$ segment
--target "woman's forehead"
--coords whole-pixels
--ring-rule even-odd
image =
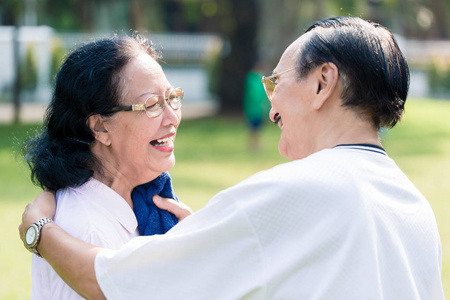
[[[165,95],[171,89],[171,85],[167,80],[165,75],[160,65],[149,55],[140,55],[140,57],[133,58],[125,67],[122,78],[122,82],[124,93],[124,101],[128,104],[136,104],[143,103],[150,95]]]

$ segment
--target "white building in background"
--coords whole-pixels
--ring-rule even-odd
[[[31,51],[35,65],[36,77],[36,88],[32,90],[25,90],[21,91],[20,98],[22,102],[37,102],[48,101],[51,96],[51,45],[54,34],[53,30],[49,27],[45,26],[40,26],[34,27],[24,26],[17,28],[3,25],[0,29],[0,87],[1,94],[0,101],[5,102],[11,101],[14,81],[17,75],[14,60],[14,43],[16,38],[18,43],[19,64],[23,64],[26,60],[27,51]]]
[[[62,45],[66,52],[87,41],[98,38],[110,36],[112,34],[59,33],[47,26],[24,26],[16,29],[10,26],[0,26],[0,121],[11,120],[13,89],[15,76],[14,57],[14,38],[17,38],[21,63],[25,62],[27,51],[31,50],[36,66],[36,88],[31,90],[22,90],[20,96],[23,110],[21,114],[28,116],[35,120],[41,120],[46,104],[51,100],[52,86],[52,50],[55,44]],[[216,96],[209,91],[209,76],[206,63],[212,57],[221,53],[223,46],[222,39],[214,35],[182,34],[161,34],[151,33],[146,35],[154,42],[155,48],[161,52],[164,58],[161,64],[170,82],[175,86],[184,88],[185,94],[183,113],[183,118],[192,118],[217,114],[219,108],[219,102]],[[426,69],[433,57],[439,57],[446,60],[450,67],[450,41],[411,41],[396,35],[400,47],[404,53],[410,65],[411,71],[411,77],[409,97],[427,97],[431,96]]]
[[[154,43],[156,49],[161,52],[164,59],[162,66],[168,78],[172,85],[182,87],[185,92],[183,111],[183,117],[191,118],[216,114],[219,108],[219,103],[217,97],[209,91],[209,77],[206,63],[210,56],[220,53],[222,46],[222,41],[219,37],[212,35],[176,34],[149,34],[148,36]],[[19,44],[20,61],[23,63],[26,59],[27,51],[31,50],[36,66],[37,77],[36,89],[30,90],[22,90],[20,94],[21,103],[25,103],[29,106],[37,105],[43,113],[43,107],[50,101],[52,92],[52,49],[56,43],[64,47],[66,52],[87,41],[98,38],[112,36],[110,34],[62,33],[58,33],[46,26],[30,27],[25,26],[18,28],[17,37]],[[14,27],[0,27],[0,104],[4,105],[12,102],[13,85],[16,74],[14,63],[14,40],[16,32]]]

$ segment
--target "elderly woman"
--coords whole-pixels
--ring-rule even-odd
[[[157,207],[150,207],[152,194],[166,189],[166,197],[172,197],[170,178],[165,172],[175,166],[174,140],[181,117],[180,109],[184,92],[170,84],[157,61],[158,57],[150,42],[138,36],[130,37],[116,37],[89,43],[77,49],[68,56],[57,75],[53,98],[47,110],[43,132],[28,141],[25,148],[26,159],[31,168],[33,181],[51,190],[56,190],[57,210],[54,221],[73,235],[85,241],[108,248],[118,248],[133,237],[142,234],[164,233],[177,222],[176,218],[165,211],[154,212]],[[45,260],[40,257],[31,240],[29,247],[35,254],[32,264],[32,299],[82,299],[71,288],[64,283]],[[153,225],[161,223],[162,227],[155,230]],[[39,239],[31,233],[30,240]],[[139,215],[144,225],[138,224]],[[162,216],[161,220],[154,220],[156,216]],[[48,219],[40,222],[52,222]]]

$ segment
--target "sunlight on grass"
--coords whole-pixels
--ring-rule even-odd
[[[433,208],[437,221],[442,244],[443,263],[442,278],[445,294],[450,296],[450,218],[450,166],[450,112],[450,101],[410,101],[407,105],[407,110],[404,118],[399,125],[387,133],[384,145],[389,154],[428,200]]]
[[[17,228],[20,222],[20,219],[25,203],[17,203],[3,202],[2,198],[0,201],[0,228],[2,228],[2,241],[0,244],[0,253],[1,257],[0,262],[0,299],[11,300],[30,299],[31,283],[31,253],[25,249],[19,237]]]

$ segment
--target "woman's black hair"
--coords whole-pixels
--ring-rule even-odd
[[[86,182],[93,174],[93,170],[100,166],[99,160],[95,158],[90,149],[90,143],[95,139],[86,121],[88,117],[95,114],[110,115],[109,111],[111,107],[119,105],[122,100],[123,88],[121,81],[121,72],[126,64],[134,57],[140,53],[146,53],[155,59],[160,58],[149,41],[138,35],[132,36],[118,36],[103,39],[88,43],[76,49],[69,54],[56,76],[55,88],[52,99],[47,108],[42,131],[25,142],[23,149],[24,156],[31,170],[31,178],[34,183],[53,190],[69,187],[76,187]]]
[[[306,32],[311,32],[311,36],[305,43],[298,56],[298,71],[300,78],[306,76],[310,70],[324,62],[330,62],[336,65],[343,83],[342,97],[344,106],[352,107],[370,119],[376,128],[387,127],[393,127],[402,117],[409,86],[409,71],[407,63],[393,35],[384,27],[376,23],[352,17],[336,17],[320,21],[312,25]]]

